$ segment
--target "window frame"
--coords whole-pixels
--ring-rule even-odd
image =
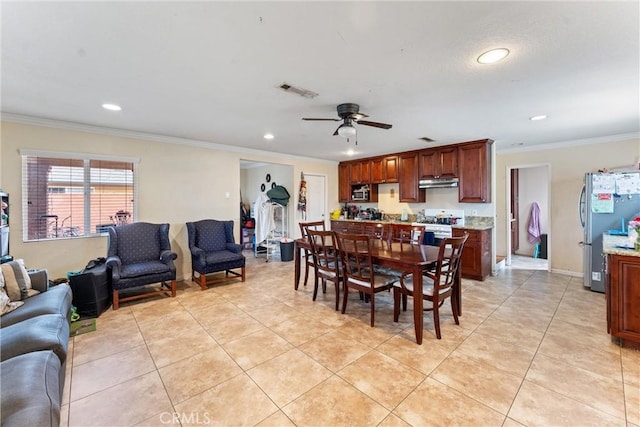
[[[22,241],[27,243],[56,240],[78,239],[104,236],[108,235],[108,232],[91,232],[90,222],[91,212],[91,195],[93,191],[91,179],[91,167],[90,165],[92,161],[104,161],[130,163],[132,164],[132,193],[133,201],[131,205],[132,209],[131,219],[132,223],[137,221],[138,203],[138,166],[141,160],[136,157],[129,157],[70,152],[58,152],[39,150],[20,149],[19,151],[22,161],[21,177],[22,201]],[[37,238],[29,238],[29,225],[28,208],[29,194],[27,182],[27,177],[25,171],[29,157],[35,157],[50,158],[73,161],[83,161],[83,180],[82,184],[83,192],[84,213],[83,220],[84,228],[89,230],[89,232],[78,236],[64,236]]]

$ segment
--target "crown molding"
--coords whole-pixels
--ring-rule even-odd
[[[507,154],[557,149],[571,147],[595,144],[599,144],[617,142],[634,140],[640,140],[640,132],[632,132],[630,133],[620,134],[573,140],[563,141],[552,143],[542,144],[530,146],[523,146],[500,149],[496,148],[496,154]]]
[[[80,123],[63,121],[9,113],[0,113],[0,120],[8,122],[54,128],[58,129],[69,130],[136,139],[187,146],[216,150],[272,157],[277,156],[278,159],[285,159],[311,161],[330,164],[337,164],[337,161],[300,156],[283,153],[253,149],[205,141],[174,137],[163,135],[113,128],[90,125]]]

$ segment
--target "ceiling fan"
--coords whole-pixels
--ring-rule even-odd
[[[333,135],[339,135],[348,139],[357,135],[357,133],[354,125],[357,124],[375,127],[383,129],[390,129],[392,125],[383,123],[363,120],[360,120],[369,116],[359,112],[359,105],[354,103],[345,103],[337,105],[337,111],[339,118],[302,118],[302,120],[313,121],[344,121],[336,130]]]

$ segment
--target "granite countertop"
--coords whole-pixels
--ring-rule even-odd
[[[468,225],[463,225],[465,226],[457,225],[453,225],[452,228],[460,229],[477,230],[486,230],[491,229],[494,227],[492,225],[484,224],[470,224]]]
[[[625,246],[629,245],[629,241],[627,236],[615,236],[609,235],[605,233],[603,236],[603,252],[606,254],[613,254],[618,255],[640,257],[640,251],[636,251],[635,249],[625,249],[617,246]]]

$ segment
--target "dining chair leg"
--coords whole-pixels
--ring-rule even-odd
[[[313,296],[312,300],[314,301],[316,300],[319,284],[319,278],[317,274],[316,274],[314,278],[314,287]]]
[[[307,284],[308,279],[309,275],[309,263],[308,265],[309,254],[306,250],[305,252],[305,258],[304,262],[305,266],[305,271],[304,286],[308,285]]]
[[[407,312],[407,302],[408,298],[406,294],[402,294],[402,303],[403,311]]]
[[[370,298],[371,313],[370,317],[370,321],[371,327],[374,327],[375,307],[375,294],[374,296],[373,294],[369,296]]]
[[[434,300],[433,303],[433,313],[434,323],[436,334],[437,339],[441,339],[440,323],[439,314],[439,304],[438,302]]]
[[[339,309],[339,300],[340,286],[340,282],[336,281],[338,282],[335,282],[335,296],[336,300],[335,305],[335,310],[338,311]]]
[[[453,297],[454,296],[450,297],[451,303],[451,307],[454,319],[456,325],[459,325],[458,312],[457,308],[457,304]]]
[[[393,291],[394,295],[394,309],[393,316],[394,322],[398,322],[399,318],[400,310],[400,300],[401,296],[399,288],[394,287]]]
[[[348,297],[348,287],[345,283],[344,287],[343,298],[342,310],[342,314],[345,314],[347,305]]]

